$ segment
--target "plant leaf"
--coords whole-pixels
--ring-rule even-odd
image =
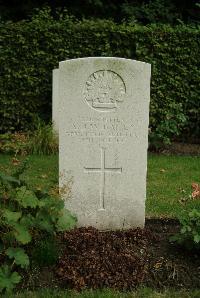
[[[34,224],[35,218],[30,214],[26,214],[28,215],[23,215],[20,220],[20,224],[24,225],[28,228],[29,227],[34,226]]]
[[[10,267],[9,269],[8,265],[4,265],[0,267],[0,290],[1,292],[4,288],[8,292],[12,291],[12,290],[16,284],[20,282],[21,278],[21,276],[16,272],[11,272]]]
[[[199,243],[200,241],[200,234],[199,236],[198,234],[194,236],[194,241],[195,243]]]
[[[37,214],[35,218],[35,224],[38,228],[46,231],[52,233],[54,231],[54,227],[52,221],[52,216],[50,215],[48,210],[40,210]]]
[[[72,229],[76,224],[77,220],[76,217],[71,214],[69,210],[65,209],[63,211],[62,209],[62,214],[60,215],[56,224],[57,230],[59,231],[63,231],[68,229]]]
[[[26,186],[24,186],[19,188],[18,188],[16,196],[16,200],[25,208],[29,207],[33,208],[37,208],[35,207],[39,206],[40,202],[33,191],[29,190],[26,189]]]
[[[13,227],[15,231],[14,230],[14,235],[17,241],[21,242],[22,244],[26,244],[30,242],[31,240],[31,236],[27,228],[24,226],[17,223]]]
[[[11,211],[7,209],[4,209],[3,214],[4,218],[9,222],[7,223],[17,222],[20,218],[22,214],[21,212],[17,212]]]
[[[28,267],[29,263],[29,258],[27,254],[25,253],[24,249],[20,248],[16,248],[10,247],[6,250],[6,256],[7,254],[10,259],[14,258],[15,259],[15,263],[18,265],[19,265],[23,268],[24,268]]]
[[[20,180],[19,180],[14,177],[5,175],[2,173],[0,173],[0,181],[4,182],[5,184],[5,182],[10,183],[15,183],[19,185],[19,187],[21,183]]]

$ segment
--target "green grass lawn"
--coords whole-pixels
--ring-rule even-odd
[[[64,298],[180,298],[178,297],[185,298],[200,298],[200,290],[186,291],[184,290],[176,291],[172,289],[162,292],[158,292],[153,290],[149,288],[141,288],[136,291],[132,292],[123,293],[112,290],[107,289],[103,290],[89,290],[83,291],[79,293],[74,291],[66,290],[53,290],[47,289],[35,292],[31,292],[17,293],[4,296],[2,297],[7,298],[28,298],[26,297],[33,298],[59,298],[57,297]]]
[[[191,183],[194,182],[200,183],[200,157],[180,156],[172,156],[156,155],[150,154],[148,157],[147,191],[146,212],[146,217],[176,217],[185,210],[189,210],[195,207],[200,209],[200,199],[192,200],[191,198],[184,203],[181,202],[181,198],[187,198],[191,192]],[[58,155],[46,156],[36,156],[33,155],[29,157],[29,166],[24,175],[28,183],[44,189],[54,185],[58,182]],[[12,156],[0,154],[0,172],[5,171],[8,175],[13,167],[11,162]]]
[[[28,164],[28,168],[23,175],[27,182],[28,183],[37,187],[41,187],[43,189],[48,188],[58,183],[58,157],[57,155],[45,156],[41,156],[33,155],[28,157],[29,160]],[[6,174],[10,174],[15,168],[12,164],[12,156],[8,155],[0,154],[0,172],[6,171]],[[18,157],[19,160],[23,160],[25,158],[21,157]]]
[[[10,295],[9,298],[63,298],[117,298],[181,298],[179,297],[186,298],[200,298],[200,290],[187,291],[183,290],[177,291],[171,290],[167,290],[163,292],[157,292],[149,288],[141,288],[134,292],[130,292],[124,293],[111,290],[93,290],[83,291],[79,293],[74,291],[66,290],[54,290],[46,289],[35,292],[31,292],[17,293]],[[2,297],[7,298],[8,296],[4,296]]]
[[[200,157],[180,156],[149,155],[148,162],[147,189],[146,214],[149,216],[175,217],[183,212],[187,210],[191,209],[195,207],[200,209],[200,199],[194,200],[190,199],[185,203],[181,203],[181,198],[187,198],[192,191],[191,186],[192,182],[200,183]]]

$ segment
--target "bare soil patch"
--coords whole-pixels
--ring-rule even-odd
[[[62,249],[62,253],[56,265],[42,268],[38,271],[32,272],[31,276],[26,278],[23,287],[29,288],[48,287],[52,287],[69,288],[79,290],[87,288],[103,288],[108,287],[120,290],[131,290],[140,285],[148,286],[155,289],[174,288],[179,289],[183,288],[188,289],[200,288],[200,253],[193,251],[186,251],[181,247],[175,246],[169,242],[169,236],[175,233],[180,229],[177,220],[147,219],[145,229],[132,229],[124,231],[110,231],[102,232],[91,227],[87,228],[81,228],[66,232],[60,235],[59,240]]]
[[[167,155],[185,155],[200,156],[200,144],[193,144],[187,143],[173,142],[173,143],[167,146],[163,147],[159,150],[160,149],[156,150],[150,147],[150,151],[156,152],[154,151],[156,151],[159,153]]]

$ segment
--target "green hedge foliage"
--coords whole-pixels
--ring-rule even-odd
[[[52,69],[57,68],[59,61],[72,58],[94,56],[111,56],[129,58],[151,63],[152,69],[150,116],[150,135],[152,142],[162,141],[167,142],[177,135],[188,136],[198,139],[200,135],[200,95],[199,84],[200,70],[199,66],[200,56],[200,29],[181,25],[173,28],[166,25],[152,25],[147,27],[138,25],[132,26],[128,24],[116,24],[111,21],[101,20],[86,20],[78,21],[67,15],[61,15],[56,19],[51,16],[49,8],[41,11],[29,21],[0,23],[0,39],[2,46],[0,61],[2,76],[0,83],[0,132],[15,131],[33,129],[35,124],[35,120],[38,116],[49,121],[51,117],[51,107]]]

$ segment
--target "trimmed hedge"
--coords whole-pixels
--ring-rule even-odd
[[[159,140],[167,142],[176,135],[180,134],[198,139],[200,135],[200,96],[199,84],[200,70],[199,66],[200,56],[200,29],[183,26],[172,27],[164,25],[152,25],[148,27],[140,26],[118,25],[110,21],[102,20],[88,20],[78,21],[66,15],[56,20],[51,17],[49,9],[41,11],[29,21],[23,21],[15,23],[11,22],[0,24],[0,39],[2,46],[0,61],[2,76],[0,83],[0,132],[15,131],[33,129],[38,115],[45,120],[51,120],[51,107],[52,69],[58,67],[58,62],[66,59],[91,56],[110,56],[130,58],[151,63],[152,67],[151,101],[150,120],[151,140],[155,142]]]

